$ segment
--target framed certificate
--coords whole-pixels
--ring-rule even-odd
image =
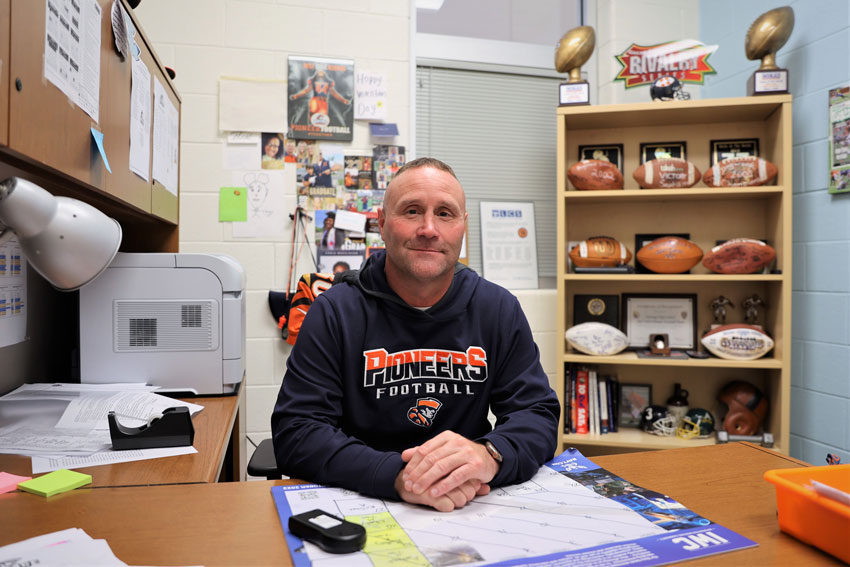
[[[725,159],[733,157],[759,157],[759,141],[756,137],[750,139],[735,139],[713,140],[710,143],[710,165],[712,166],[716,163]]]
[[[622,328],[629,340],[629,349],[646,349],[650,343],[650,336],[660,334],[668,334],[670,348],[689,350],[697,348],[696,294],[622,294],[622,313],[623,323]]]
[[[583,145],[579,146],[579,160],[588,160],[593,159],[597,160],[608,161],[614,164],[623,172],[623,144],[605,144],[603,145]]]
[[[682,141],[676,142],[662,142],[640,143],[640,164],[656,159],[671,158],[687,159],[686,142]]]

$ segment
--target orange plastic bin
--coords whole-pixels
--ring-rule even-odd
[[[850,564],[850,506],[816,493],[812,488],[810,481],[814,480],[846,492],[850,492],[850,464],[840,465],[769,470],[764,473],[764,479],[775,485],[776,491],[779,525],[781,530],[838,558]]]

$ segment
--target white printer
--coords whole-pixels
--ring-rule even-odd
[[[108,268],[95,280],[80,290],[80,374],[82,383],[144,382],[171,391],[190,391],[199,395],[231,393],[237,391],[245,371],[245,274],[240,264],[230,256],[217,254],[153,253],[118,253]]]

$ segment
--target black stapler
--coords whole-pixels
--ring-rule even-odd
[[[113,411],[108,412],[108,420],[113,450],[123,450],[188,446],[193,444],[194,438],[194,429],[189,409],[185,407],[172,407],[164,410],[161,417],[153,419],[150,423],[137,427],[127,427],[119,424]]]

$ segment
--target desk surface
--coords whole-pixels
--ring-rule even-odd
[[[76,469],[80,472],[92,475],[92,487],[109,487],[185,483],[202,483],[215,482],[219,479],[234,428],[244,389],[240,388],[240,394],[231,396],[187,398],[186,401],[201,405],[205,408],[192,418],[195,431],[194,446],[198,452],[194,454]],[[31,462],[29,457],[14,455],[0,455],[0,470],[18,475],[31,476]]]
[[[292,565],[270,490],[271,486],[293,481],[253,481],[249,482],[116,488],[81,489],[46,499],[22,492],[0,495],[0,517],[17,519],[0,532],[0,545],[71,527],[83,528],[92,538],[105,538],[118,558],[132,565]],[[841,565],[837,560],[779,531],[773,486],[762,479],[764,470],[805,466],[803,462],[748,444],[732,444],[596,457],[596,463],[636,484],[668,494],[696,512],[759,543],[759,547],[701,559],[687,565],[774,565],[778,566]]]

